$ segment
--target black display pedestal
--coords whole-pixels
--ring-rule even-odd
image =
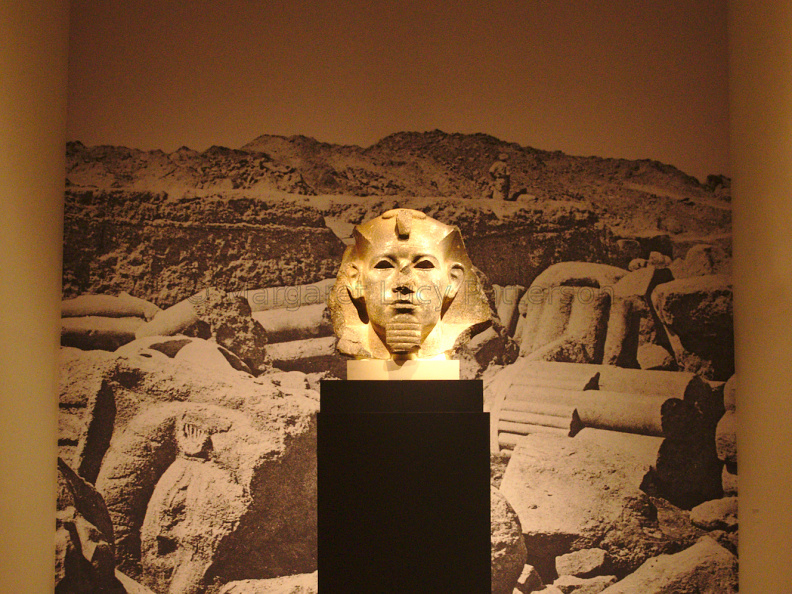
[[[423,380],[419,381],[329,381],[321,383],[321,411],[318,416],[318,581],[320,594],[434,594],[443,593],[488,594],[490,586],[489,415],[483,412],[482,383],[478,381]]]

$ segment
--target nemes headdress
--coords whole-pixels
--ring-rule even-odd
[[[487,299],[475,273],[458,228],[440,222],[419,211],[408,209],[394,209],[357,226],[352,233],[355,243],[346,249],[329,302],[335,334],[338,338],[337,349],[342,354],[360,359],[391,359],[393,355],[370,327],[365,308],[365,296],[359,283],[350,276],[350,265],[361,266],[370,250],[378,244],[394,240],[407,241],[414,235],[431,238],[436,247],[436,254],[442,255],[445,261],[462,266],[463,279],[455,296],[443,304],[441,320],[421,345],[416,358],[432,358],[452,351],[459,341],[470,337],[469,329],[482,330],[491,319]]]

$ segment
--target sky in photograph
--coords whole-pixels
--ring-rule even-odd
[[[630,0],[451,0],[436,2],[405,0],[73,0],[71,15],[68,138],[90,145],[105,144],[172,151],[183,145],[202,151],[212,145],[239,147],[261,134],[303,134],[327,142],[367,146],[394,132],[440,129],[447,132],[485,133],[526,146],[581,155],[659,160],[700,178],[712,173],[728,173],[726,0],[668,0],[645,2]]]

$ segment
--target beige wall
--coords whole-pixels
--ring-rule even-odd
[[[52,592],[53,577],[56,428],[56,391],[60,282],[60,265],[64,163],[67,4],[65,0],[14,1],[2,0],[0,4],[0,269],[0,381],[0,592],[21,593]]]
[[[730,5],[731,83],[731,145],[735,231],[735,285],[738,391],[738,435],[740,494],[740,542],[741,592],[789,592],[791,571],[789,542],[792,530],[792,364],[792,164],[792,4],[787,0],[748,2],[734,0]]]
[[[0,238],[0,464],[0,592],[51,592],[54,506],[57,350],[65,97],[67,3],[63,0],[3,1],[0,10]],[[740,448],[741,592],[784,592],[792,580],[788,540],[792,530],[792,441],[789,429],[792,418],[792,191],[792,8],[787,0],[748,3],[733,1],[731,7],[731,41],[732,171],[734,175],[737,362],[740,377],[739,444]]]

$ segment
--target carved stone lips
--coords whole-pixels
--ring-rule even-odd
[[[417,321],[414,314],[415,310],[415,306],[402,304],[398,304],[393,306],[395,313],[392,320],[396,321],[408,323],[414,323]]]
[[[388,304],[389,308],[394,311],[398,313],[412,313],[416,309],[416,305],[410,298],[401,297],[396,299]]]

